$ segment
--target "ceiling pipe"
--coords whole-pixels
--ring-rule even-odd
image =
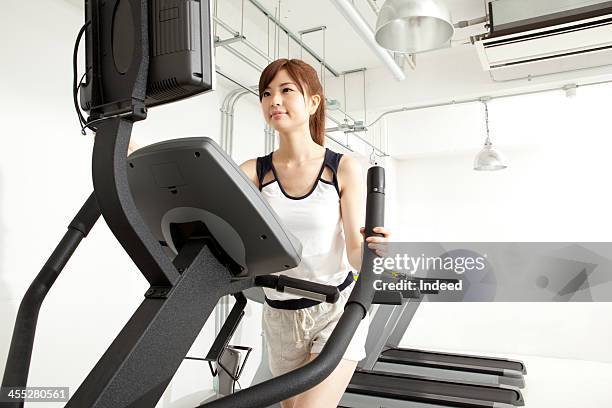
[[[242,88],[238,88],[229,92],[225,98],[220,109],[221,113],[221,122],[220,127],[221,131],[220,142],[221,146],[231,158],[233,151],[233,121],[234,107],[237,101],[243,96],[250,93],[249,91]]]
[[[261,50],[251,42],[243,35],[236,31],[228,24],[223,21],[217,17],[213,18],[215,28],[218,24],[219,25],[233,36],[232,38],[235,38],[240,42],[244,44],[268,62],[270,62],[273,60],[271,57]],[[226,40],[215,40],[215,46],[223,45],[223,41],[228,42],[230,39]]]
[[[233,158],[234,136],[234,117],[235,105],[241,97],[250,93],[242,89],[238,94],[233,97],[232,98],[229,104],[227,112],[227,135],[228,143],[227,141],[228,149],[228,154]]]
[[[294,33],[278,19],[271,13],[260,3],[256,0],[249,0],[249,2],[276,25],[279,29],[283,31],[295,42],[299,45],[312,56],[320,63],[331,73],[336,77],[340,77],[340,73],[328,64],[325,59],[320,56],[311,48],[300,39],[299,36]]]
[[[369,128],[378,122],[387,115],[404,112],[413,111],[455,105],[470,104],[468,103],[482,102],[482,97],[474,98],[460,100],[453,100],[445,102],[423,105],[397,108],[384,112],[378,116],[375,120],[368,124],[364,125],[365,128]],[[507,93],[496,96],[489,96],[487,100],[502,99],[514,97],[546,93],[557,91],[562,91],[567,92],[567,85],[528,91]],[[612,83],[612,80],[605,80],[601,81],[579,84],[571,84],[572,88],[586,87]],[[347,129],[340,126],[339,127],[326,129],[326,131],[344,131],[344,132],[352,130],[350,124]]]
[[[297,40],[298,44],[303,45],[304,50],[310,53],[314,58],[319,60],[320,57],[309,48],[298,38],[275,18],[269,14],[265,8],[255,0],[248,0],[252,3],[275,24],[279,24],[279,28],[285,31],[293,40]],[[218,24],[233,36],[238,37],[238,41],[245,44],[262,56],[270,58],[252,44],[247,41],[246,37],[242,35],[228,24],[214,16],[215,28]],[[218,67],[216,67],[216,73],[246,91],[258,97],[257,86],[248,86],[233,78],[224,72]],[[248,65],[261,71],[261,67],[243,54],[231,47],[231,44],[220,44],[220,45]],[[229,108],[225,102],[222,111],[222,137],[226,138],[228,133],[227,129],[229,121],[227,117],[226,112]],[[354,149],[347,144],[343,143],[330,134],[326,133],[326,138],[354,153]],[[325,117],[339,126],[341,122],[328,113]],[[361,142],[368,146],[378,150],[375,146],[357,135],[355,135]],[[337,76],[342,75],[326,64],[325,65],[328,71]],[[226,145],[233,145],[233,128],[232,130],[231,140],[225,141]],[[263,132],[267,137],[267,131]],[[381,152],[385,155],[389,154]]]
[[[484,24],[488,24],[489,20],[487,16],[482,16],[484,17],[475,18],[475,19],[459,21],[452,25],[456,28],[464,28],[475,25]]]
[[[351,25],[357,33],[386,66],[397,80],[401,81],[405,79],[405,75],[401,67],[396,62],[388,51],[380,46],[376,42],[373,30],[356,9],[349,0],[330,0]]]

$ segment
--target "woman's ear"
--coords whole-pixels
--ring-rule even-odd
[[[317,94],[310,96],[310,115],[313,115],[317,110],[321,102],[321,96]]]

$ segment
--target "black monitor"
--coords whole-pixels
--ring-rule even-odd
[[[209,0],[85,0],[86,42],[86,80],[82,83],[80,99],[82,108],[90,113],[91,119],[129,112],[134,105],[134,98],[141,99],[145,91],[133,89],[137,79],[147,75],[145,106],[150,107],[180,100],[213,89],[214,70],[211,29],[212,24]],[[148,47],[141,47],[142,41],[148,41]],[[148,64],[142,64],[143,58],[148,59]]]

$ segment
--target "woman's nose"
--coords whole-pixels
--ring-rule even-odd
[[[276,94],[273,94],[271,100],[271,105],[274,106],[280,106],[281,104],[281,99],[280,95]]]

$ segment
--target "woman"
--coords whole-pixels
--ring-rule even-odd
[[[259,83],[259,94],[263,116],[266,122],[278,131],[280,139],[279,148],[269,155],[245,162],[240,166],[256,185],[287,227],[303,243],[302,261],[298,267],[282,273],[298,278],[336,286],[342,291],[337,304],[320,303],[267,289],[262,324],[268,350],[270,370],[276,376],[289,372],[315,358],[329,337],[340,317],[354,284],[353,272],[360,269],[364,228],[359,228],[364,213],[362,204],[364,196],[362,175],[358,163],[350,157],[336,153],[324,147],[325,129],[325,98],[316,72],[311,66],[300,60],[279,59],[267,66],[262,73]],[[336,407],[351,378],[358,361],[366,357],[364,348],[368,323],[367,317],[361,323],[340,364],[326,380],[309,391],[282,402],[283,408],[323,407]],[[373,230],[384,236],[367,238],[369,245],[388,240],[389,231],[379,226]]]

